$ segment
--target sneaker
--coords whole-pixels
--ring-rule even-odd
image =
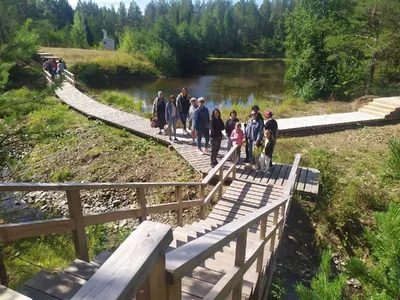
[[[198,149],[198,151],[200,155],[204,155],[204,153],[202,149]]]

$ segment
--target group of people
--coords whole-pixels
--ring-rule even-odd
[[[62,57],[57,63],[56,59],[52,58],[54,59],[45,59],[43,62],[43,69],[47,71],[51,74],[51,75],[54,80],[55,75],[61,75],[64,70],[67,69],[65,62],[62,59]]]
[[[164,97],[160,90],[153,104],[153,116],[157,121],[157,126],[159,129],[159,135],[163,133],[168,134],[171,141],[179,142],[176,135],[177,121],[180,120],[182,124],[184,133],[190,134],[194,144],[196,144],[200,155],[210,154],[212,168],[218,164],[217,159],[224,133],[228,140],[228,151],[235,145],[237,146],[237,158],[240,159],[241,147],[245,145],[246,156],[245,163],[248,163],[250,168],[254,166],[258,169],[268,172],[269,168],[273,166],[272,159],[278,131],[278,125],[271,111],[267,110],[265,113],[266,121],[262,116],[257,105],[253,105],[251,113],[244,124],[244,132],[242,129],[242,124],[237,117],[237,113],[234,109],[230,113],[230,118],[224,123],[221,117],[221,113],[219,109],[214,109],[211,114],[211,118],[208,108],[205,105],[205,99],[202,97],[198,98],[190,97],[187,88],[183,88],[178,96],[170,95],[168,102]],[[205,141],[203,148],[202,142],[203,136]],[[209,151],[210,139],[211,137],[211,149]]]

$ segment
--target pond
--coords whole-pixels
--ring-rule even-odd
[[[282,98],[284,91],[284,79],[285,63],[281,60],[211,60],[208,63],[203,74],[194,75],[190,77],[179,78],[175,77],[169,78],[160,78],[156,80],[145,80],[133,82],[126,87],[119,89],[120,92],[130,95],[145,102],[146,106],[145,110],[151,109],[152,103],[156,96],[158,91],[163,91],[166,98],[171,94],[178,95],[182,87],[187,87],[190,95],[197,98],[202,96],[207,100],[206,105],[211,109],[215,107],[220,107],[228,108],[235,104],[245,106],[251,105],[255,98]]]

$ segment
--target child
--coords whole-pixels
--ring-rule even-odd
[[[232,145],[237,145],[238,147],[236,151],[237,151],[237,163],[239,163],[241,150],[241,146],[243,145],[244,139],[244,133],[241,128],[241,124],[240,122],[236,122],[235,127],[230,136],[230,140],[232,141]]]
[[[263,150],[260,156],[260,169],[266,173],[267,173],[270,167],[270,163],[272,155],[274,149],[275,141],[271,130],[269,129],[265,129],[264,132],[264,136],[265,140],[264,141]]]
[[[233,109],[230,113],[230,117],[227,121],[225,126],[225,130],[228,140],[228,151],[230,150],[232,146],[231,135],[232,133],[235,129],[236,123],[240,121],[237,118],[237,112],[234,110]]]
[[[189,128],[191,131],[192,141],[194,145],[196,142],[196,132],[193,128],[193,124],[194,112],[197,108],[198,106],[196,102],[197,102],[197,99],[193,97],[193,98],[190,99],[190,103],[191,105],[189,109],[189,114],[188,118],[189,124]]]

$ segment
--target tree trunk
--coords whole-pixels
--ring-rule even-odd
[[[371,57],[371,62],[369,68],[368,80],[367,83],[366,88],[365,95],[369,95],[370,94],[370,90],[374,80],[374,76],[376,63],[378,54],[378,52],[374,52]]]
[[[7,276],[6,267],[5,265],[3,252],[1,246],[0,248],[0,284],[7,287],[8,285],[8,280]]]

